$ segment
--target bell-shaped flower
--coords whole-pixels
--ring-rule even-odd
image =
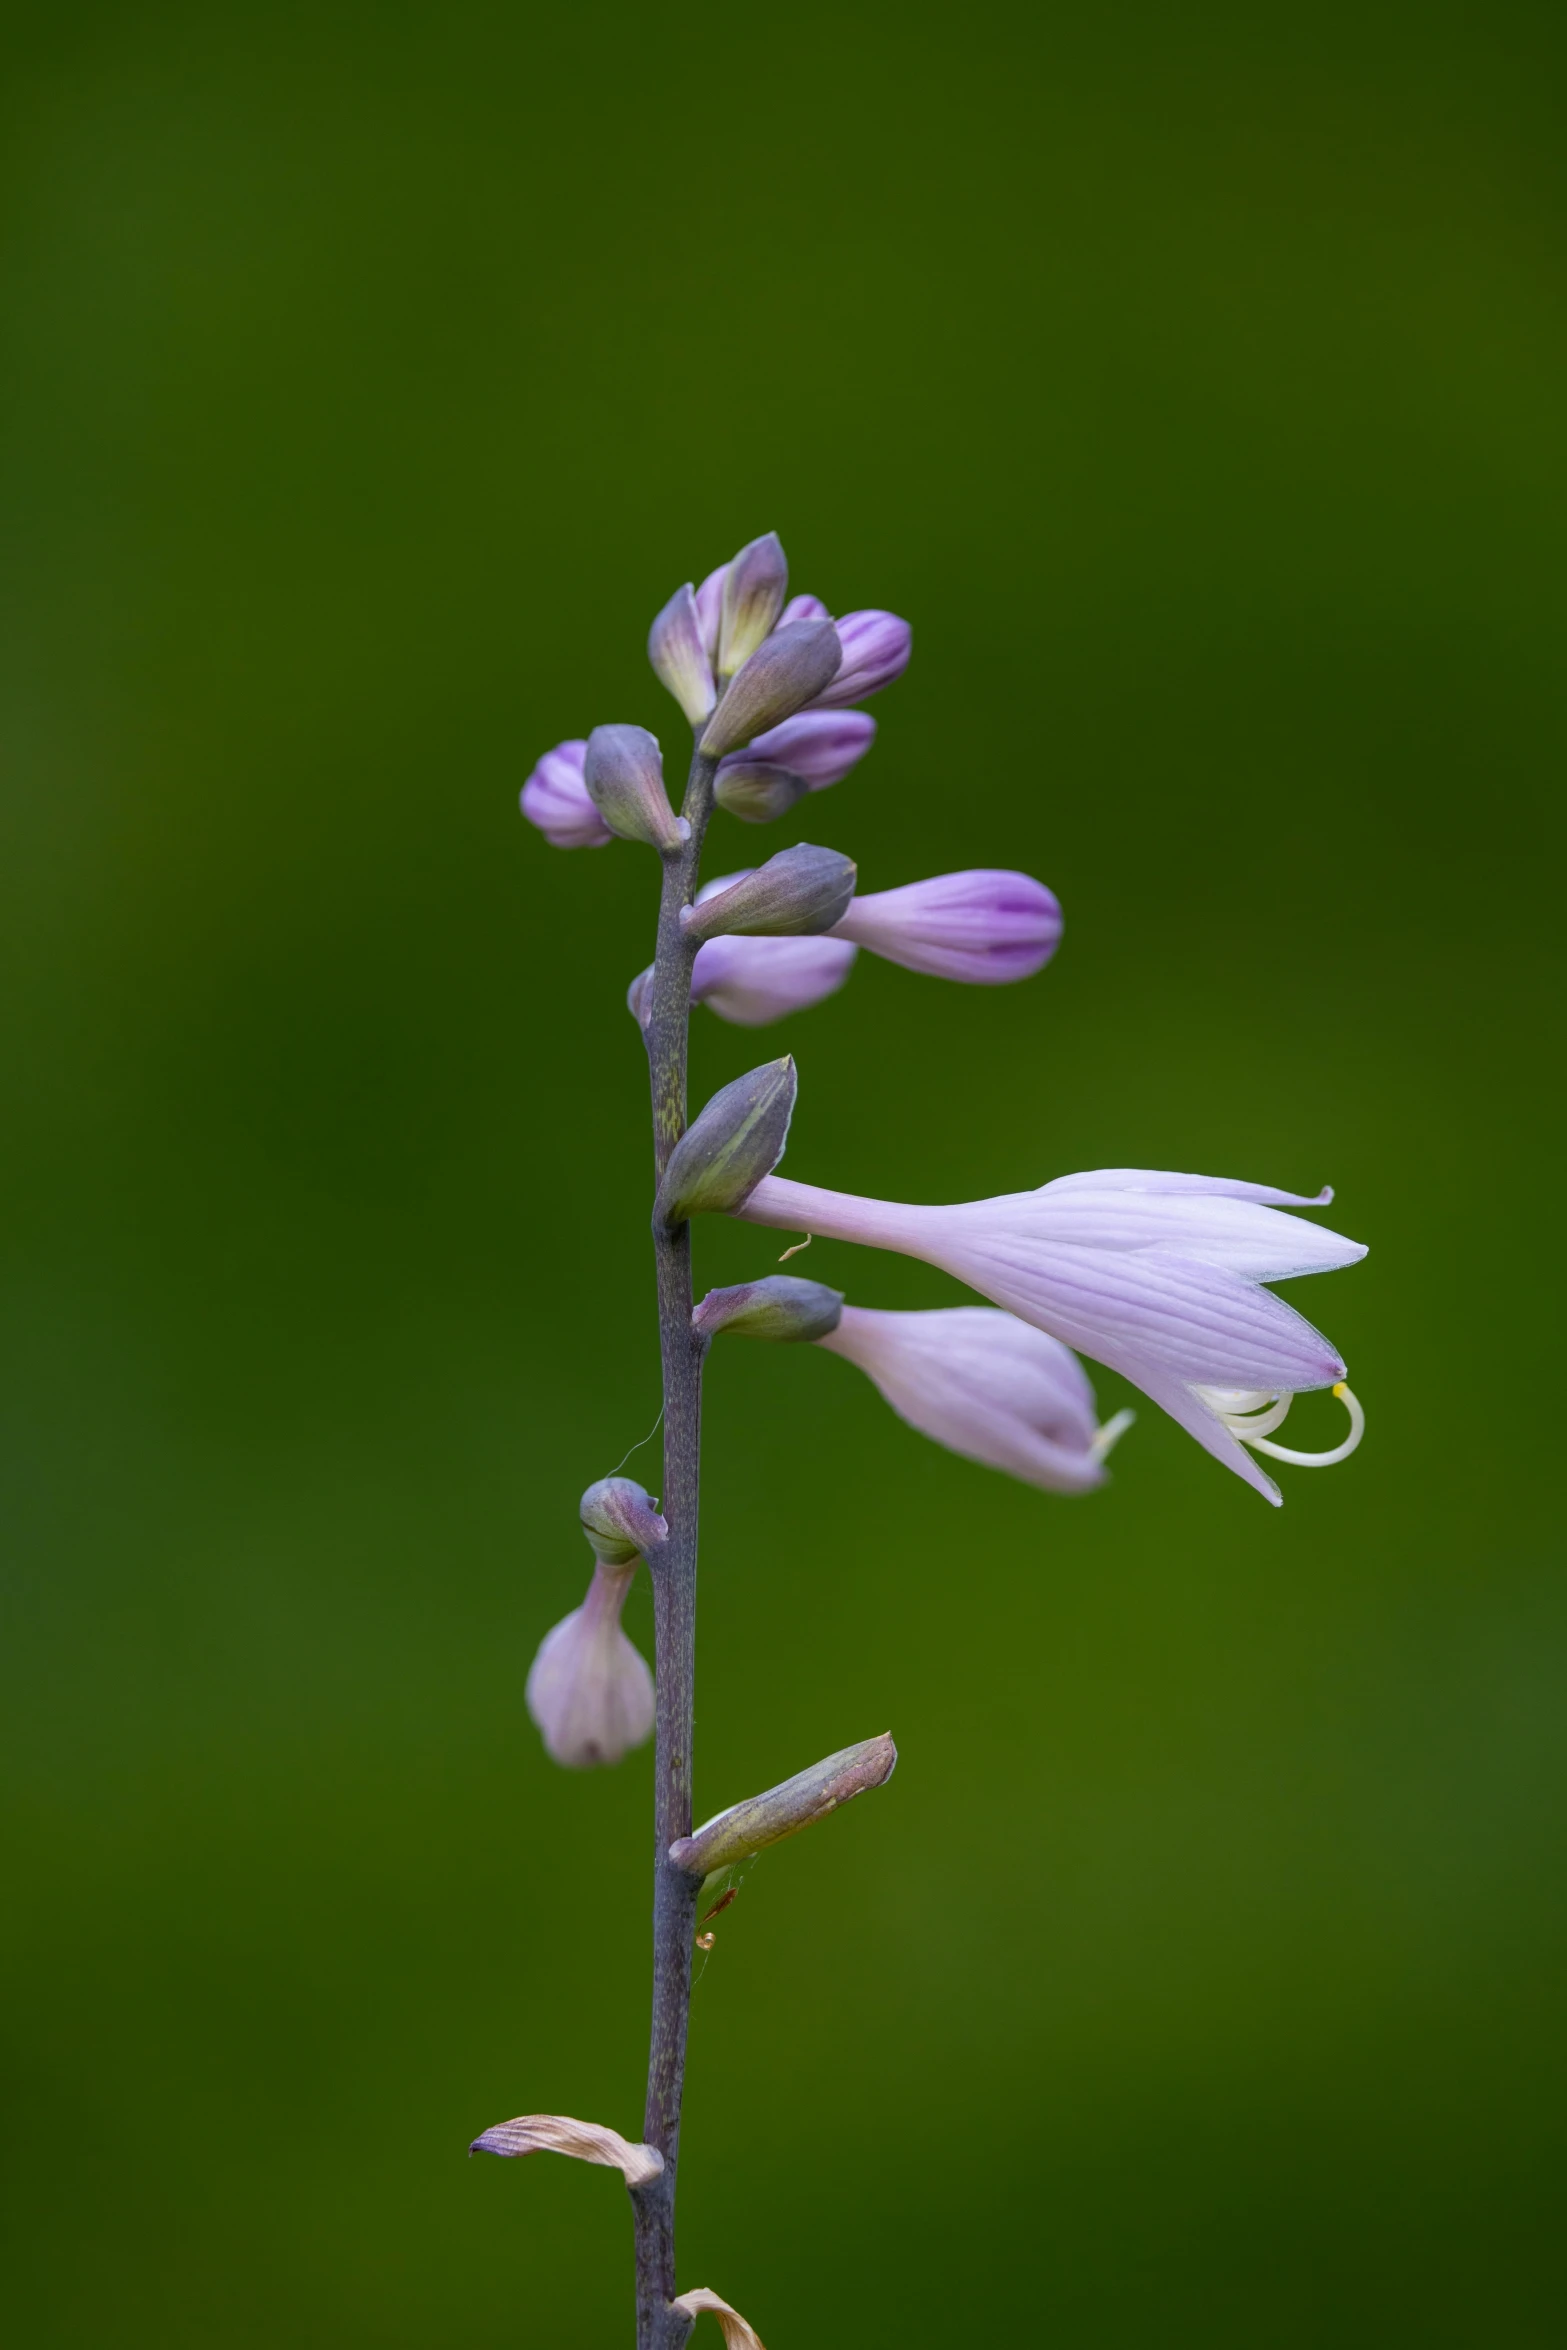
[[[902,674],[910,660],[912,633],[909,623],[892,613],[876,609],[849,612],[836,623],[843,661],[829,683],[816,695],[811,706],[817,709],[844,708],[883,688]]]
[[[1057,899],[1044,884],[1022,873],[978,868],[934,878],[892,890],[856,896],[832,934],[861,944],[880,956],[918,972],[971,983],[1004,984],[1033,975],[1052,956],[1062,933],[1062,913]]]
[[[584,1602],[544,1636],[526,1683],[526,1703],[552,1758],[566,1767],[582,1769],[615,1763],[651,1735],[656,1705],[652,1677],[644,1658],[621,1629],[621,1614],[636,1568],[598,1564]]]
[[[1328,1204],[1331,1190],[1309,1197],[1230,1179],[1136,1170],[1106,1170],[1061,1178],[1035,1191],[957,1205],[923,1206],[858,1198],[768,1175],[737,1211],[748,1221],[897,1250],[939,1266],[1010,1312],[1127,1377],[1212,1453],[1275,1504],[1282,1497],[1250,1453],[1269,1449],[1276,1405],[1296,1392],[1343,1385],[1345,1367],[1328,1339],[1262,1284],[1349,1266],[1367,1253],[1360,1244],[1279,1210]],[[1350,1446],[1358,1440],[1359,1406],[1343,1387],[1352,1422]],[[1342,1459],[1348,1445],[1323,1456],[1288,1455],[1298,1461]]]
[[[614,836],[590,797],[583,777],[587,740],[574,737],[560,743],[542,757],[523,786],[520,797],[522,814],[555,846],[563,848],[606,845]]]
[[[899,1417],[946,1448],[1052,1492],[1082,1494],[1105,1482],[1104,1458],[1134,1416],[1126,1410],[1099,1426],[1093,1389],[1074,1353],[1045,1332],[993,1307],[963,1307],[922,1311],[882,1311],[845,1305],[837,1325],[815,1342],[864,1370]]]

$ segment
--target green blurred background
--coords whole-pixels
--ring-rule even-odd
[[[551,1769],[521,1706],[533,1646],[585,1585],[575,1500],[656,1414],[644,1074],[621,992],[651,948],[652,859],[550,852],[515,807],[536,754],[605,718],[682,731],[643,663],[645,625],[671,589],[776,526],[802,589],[911,616],[917,651],[869,762],[807,815],[876,888],[972,862],[1039,872],[1068,910],[1057,965],[1014,991],[959,990],[864,959],[844,997],[758,1038],[697,1016],[697,1098],[765,1053],[796,1051],[803,1085],[786,1172],[850,1189],[956,1199],[1123,1163],[1335,1185],[1367,1265],[1291,1293],[1345,1351],[1372,1430],[1355,1462],[1267,1507],[1149,1407],[1091,1501],[1049,1499],[925,1445],[844,1365],[811,1352],[726,1345],[710,1375],[697,1781],[705,1811],[890,1724],[904,1756],[891,1789],[755,1868],[696,1992],[680,2264],[790,2345],[1548,2346],[1565,2339],[1567,1604],[1554,1536],[1551,962],[1562,763],[1567,337],[1561,15],[1532,6],[689,9],[210,5],[11,10],[3,114],[4,1452],[9,1823],[4,1935],[10,2319],[29,2344],[391,2346],[629,2342],[629,2225],[617,2180],[566,2162],[467,2163],[476,2129],[542,2107],[638,2129],[646,2038],[649,1757],[585,1778]],[[959,1295],[928,1269],[819,1242],[806,1269],[871,1304]],[[770,1267],[776,1237],[730,1226],[699,1235],[704,1283]],[[714,871],[786,841],[718,820]],[[1307,1398],[1296,1441],[1336,1441],[1335,1406]]]

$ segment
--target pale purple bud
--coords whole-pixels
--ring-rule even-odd
[[[696,590],[695,599],[702,639],[710,664],[716,663],[718,650],[724,588],[729,566],[724,563],[711,572]]]
[[[727,934],[777,937],[819,934],[831,931],[847,910],[853,896],[856,870],[852,860],[835,851],[802,842],[777,854],[760,867],[713,893],[703,892],[694,906],[682,910],[681,926],[687,937],[703,941]]]
[[[723,1331],[780,1342],[823,1340],[835,1329],[845,1306],[842,1293],[816,1281],[772,1274],[748,1283],[709,1291],[691,1315],[693,1331],[709,1340]]]
[[[544,1638],[528,1676],[526,1703],[553,1760],[571,1769],[613,1764],[646,1739],[653,1729],[655,1705],[652,1677],[645,1660],[622,1631],[619,1617],[636,1568],[598,1565],[584,1603],[554,1627]]]
[[[858,950],[849,942],[833,937],[750,938],[725,936],[708,941],[699,948],[692,975],[692,1001],[704,1003],[718,1016],[731,1024],[754,1027],[768,1024],[827,999],[845,984]]]
[[[640,726],[621,724],[596,727],[588,739],[584,762],[584,781],[595,808],[613,834],[645,842],[665,853],[679,848],[688,835],[689,827],[673,813],[664,788],[660,748],[656,738]]]
[[[1061,937],[1062,917],[1058,901],[1046,886],[1023,873],[982,868],[937,877],[889,891],[855,897],[835,932],[911,970],[970,983],[1003,984],[1031,976],[1049,959]]]
[[[777,534],[770,532],[744,546],[727,566],[723,586],[716,674],[720,679],[732,678],[776,626],[787,594],[787,560]]]
[[[1097,1422],[1093,1390],[1078,1360],[1067,1347],[1035,1327],[993,1307],[964,1307],[926,1311],[881,1311],[845,1306],[839,1322],[819,1343],[862,1368],[901,1419],[948,1449],[1056,1493],[1085,1493],[1104,1482],[1103,1459],[1132,1415],[1119,1413],[1102,1430]]]
[[[554,845],[561,848],[606,845],[614,836],[603,821],[588,792],[583,776],[586,740],[574,737],[557,745],[540,759],[520,792],[521,813]]]
[[[797,1090],[797,1077],[792,1056],[756,1068],[718,1091],[708,1102],[675,1146],[655,1192],[654,1228],[671,1229],[700,1212],[732,1212],[782,1158]]]
[[[785,814],[809,789],[803,778],[782,766],[754,759],[742,753],[720,765],[715,786],[716,802],[742,821],[754,823],[769,822]]]
[[[843,650],[841,668],[828,686],[817,693],[813,700],[817,708],[845,707],[886,686],[902,674],[910,659],[911,633],[910,624],[893,614],[878,609],[849,613],[836,623]]]
[[[616,1475],[598,1481],[583,1493],[579,1507],[581,1526],[600,1563],[618,1567],[633,1564],[637,1557],[661,1548],[667,1538],[668,1527],[643,1487],[633,1480]]]
[[[778,625],[786,625],[804,621],[825,619],[830,617],[827,607],[820,598],[809,594],[802,594],[790,599],[784,607],[779,617]]]
[[[1281,1495],[1250,1454],[1269,1449],[1283,1401],[1297,1392],[1342,1384],[1345,1366],[1327,1339],[1262,1284],[1347,1266],[1366,1255],[1361,1244],[1278,1211],[1329,1203],[1332,1190],[1308,1197],[1230,1179],[1119,1169],[1060,1178],[1036,1191],[956,1205],[930,1207],[858,1198],[770,1176],[757,1185],[740,1210],[747,1221],[898,1250],[937,1265],[990,1300],[1138,1385],[1209,1451],[1275,1504]],[[1321,1459],[1339,1460],[1358,1438],[1360,1410],[1345,1389],[1352,1438]]]
[[[798,775],[812,791],[823,789],[841,780],[871,748],[878,727],[875,718],[860,710],[805,710],[752,740],[746,757],[769,762]],[[720,783],[730,763],[726,761],[720,772]]]
[[[714,1817],[688,1837],[677,1839],[669,1848],[669,1860],[692,1876],[703,1877],[738,1863],[824,1817],[858,1795],[887,1783],[897,1763],[897,1749],[889,1733],[833,1754],[785,1782]]]
[[[649,633],[648,652],[653,670],[679,704],[690,723],[698,728],[711,712],[717,695],[693,590],[689,584],[679,589],[657,616]]]
[[[838,669],[842,651],[832,622],[799,623],[773,631],[734,678],[709,721],[699,746],[706,755],[719,757],[737,749],[817,698]]]

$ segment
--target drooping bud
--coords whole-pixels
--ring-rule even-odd
[[[695,2288],[671,2301],[668,2307],[693,2321],[701,2313],[708,2312],[714,2315],[721,2328],[726,2350],[766,2350],[760,2338],[739,2312],[709,2288]]]
[[[694,726],[700,726],[714,707],[716,692],[693,588],[688,584],[677,591],[655,619],[649,632],[648,651],[652,668]]]
[[[643,841],[664,852],[679,848],[690,828],[673,814],[664,786],[660,749],[656,738],[640,726],[621,724],[596,727],[587,741],[583,776],[589,794],[604,823],[618,836]]]
[[[668,1527],[643,1487],[631,1479],[615,1476],[597,1481],[583,1494],[579,1508],[583,1531],[600,1563],[619,1566],[630,1564],[639,1556],[660,1548],[667,1539]]]
[[[691,1875],[702,1877],[748,1858],[760,1850],[790,1836],[864,1792],[886,1783],[895,1768],[898,1753],[890,1733],[837,1752],[773,1789],[730,1808],[669,1848],[669,1860]]]
[[[487,2129],[469,2145],[470,2154],[481,2151],[503,2157],[522,2157],[541,2150],[553,2151],[602,2166],[620,2168],[630,2189],[645,2186],[664,2172],[663,2156],[651,2145],[629,2142],[612,2129],[557,2115],[523,2115]]]
[[[892,613],[874,609],[849,613],[836,623],[842,646],[842,665],[827,687],[818,691],[812,700],[821,708],[843,708],[886,686],[902,674],[910,658],[912,633],[908,623]]]
[[[768,822],[787,812],[810,788],[804,778],[782,766],[742,756],[721,765],[716,781],[715,797],[718,804],[743,821],[758,823]]]
[[[721,756],[740,747],[818,698],[836,674],[842,658],[836,630],[829,620],[777,628],[758,648],[734,678],[701,737],[701,749],[707,756]]]
[[[686,936],[702,941],[724,935],[777,936],[819,935],[832,929],[848,911],[857,873],[853,861],[836,851],[802,843],[777,854],[760,867],[682,912],[680,924]]]
[[[727,567],[723,586],[716,672],[720,679],[731,678],[777,625],[787,592],[787,560],[776,533],[768,533],[744,546]]]
[[[748,760],[760,760],[780,766],[800,777],[813,792],[839,782],[872,746],[878,728],[875,718],[862,710],[804,710],[753,740],[745,755]],[[720,771],[720,782],[728,767],[728,761]]]
[[[777,1164],[783,1154],[797,1089],[796,1069],[790,1056],[749,1071],[714,1095],[675,1146],[658,1187],[654,1210],[654,1224],[669,1230],[700,1212],[732,1212]]]
[[[838,1325],[844,1306],[843,1294],[820,1282],[772,1274],[748,1283],[710,1291],[693,1310],[692,1329],[709,1340],[723,1331],[780,1342],[814,1341],[831,1333]]]
[[[621,1613],[636,1567],[599,1564],[583,1604],[551,1629],[541,1644],[526,1681],[526,1704],[552,1758],[565,1767],[583,1769],[614,1764],[652,1733],[655,1715],[654,1686],[646,1661],[621,1629]]]
[[[704,943],[699,950],[692,972],[692,1002],[703,1003],[726,1022],[751,1027],[766,1025],[827,999],[845,983],[858,950],[850,942],[834,937],[810,936],[769,939],[725,936]]]
[[[562,848],[605,845],[614,837],[595,807],[583,779],[586,739],[572,738],[556,745],[540,759],[522,788],[520,798],[521,812],[553,845]]]

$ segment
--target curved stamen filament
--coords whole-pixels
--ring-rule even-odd
[[[1098,1429],[1088,1448],[1091,1458],[1103,1462],[1119,1439],[1134,1422],[1136,1415],[1132,1408],[1122,1408]]]
[[[1263,1435],[1250,1433],[1234,1419],[1229,1423],[1237,1436],[1255,1450],[1289,1464],[1312,1467],[1324,1467],[1334,1465],[1349,1457],[1358,1447],[1365,1430],[1365,1413],[1346,1383],[1339,1382],[1332,1389],[1333,1395],[1344,1403],[1350,1422],[1349,1434],[1337,1447],[1323,1452],[1304,1452],[1280,1446]]]

